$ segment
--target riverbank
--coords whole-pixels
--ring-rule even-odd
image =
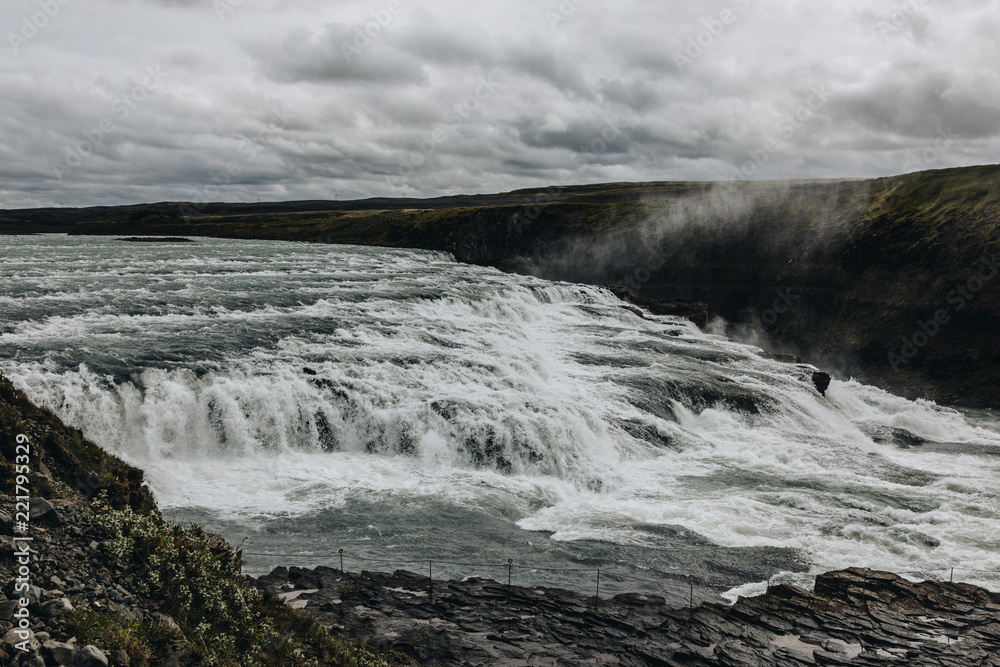
[[[402,651],[424,665],[455,667],[463,665],[705,665],[759,666],[904,664],[918,666],[969,665],[1000,665],[1000,595],[970,585],[932,581],[913,583],[892,574],[856,568],[819,575],[813,592],[786,585],[771,586],[765,595],[740,599],[732,606],[704,602],[693,609],[671,609],[659,596],[631,594],[599,599],[551,588],[526,589],[489,580],[437,581],[408,572],[351,574],[327,568],[310,570],[278,568],[256,583],[295,606],[298,611],[342,633],[368,641],[381,649]]]

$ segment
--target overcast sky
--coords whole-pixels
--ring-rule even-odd
[[[750,179],[889,175],[930,168],[1000,162],[1000,0],[845,0],[818,2],[807,0],[365,0],[2,0],[0,27],[0,208],[190,200],[244,201],[497,192],[523,187],[615,181]]]

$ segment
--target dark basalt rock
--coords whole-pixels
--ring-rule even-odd
[[[688,319],[700,327],[706,327],[708,320],[708,304],[701,301],[686,299],[680,297],[662,298],[647,298],[641,295],[633,295],[629,290],[622,287],[610,285],[606,287],[622,300],[644,307],[652,314],[682,317]],[[641,316],[641,311],[635,311]]]
[[[913,583],[889,573],[854,568],[818,576],[813,593],[791,585],[772,585],[764,596],[740,599],[733,607],[705,602],[694,610],[669,608],[661,597],[630,594],[599,600],[560,589],[508,587],[491,580],[435,581],[409,572],[352,574],[321,567],[314,570],[278,568],[257,580],[257,585],[328,627],[381,648],[400,650],[424,665],[508,665],[561,664],[789,666],[794,665],[1000,665],[1000,596],[972,585],[931,581]]]
[[[829,388],[831,381],[831,376],[827,373],[820,371],[813,373],[812,378],[813,383],[818,391],[825,397],[825,391]]]
[[[700,327],[706,327],[708,320],[708,303],[676,297],[671,299],[635,299],[636,303],[646,308],[654,315],[671,315],[688,319]]]
[[[30,502],[30,520],[33,522],[41,522],[50,526],[57,526],[62,525],[63,521],[55,507],[47,500],[43,498],[33,498]]]

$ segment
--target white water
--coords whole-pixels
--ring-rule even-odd
[[[207,514],[231,538],[247,534],[267,553],[290,553],[307,541],[317,554],[343,547],[424,557],[524,549],[553,563],[614,561],[627,571],[701,572],[725,586],[759,587],[759,572],[778,572],[755,550],[744,573],[704,564],[714,554],[660,529],[679,526],[721,547],[775,547],[795,550],[811,572],[856,565],[941,576],[952,566],[960,579],[1000,588],[1000,540],[1000,422],[987,412],[970,417],[926,402],[910,402],[857,383],[835,381],[824,399],[811,387],[809,369],[761,359],[755,349],[706,335],[682,320],[638,314],[599,288],[546,282],[458,264],[446,256],[422,252],[200,239],[198,244],[152,246],[66,237],[0,237],[0,372],[91,438],[144,469],[160,504],[180,516]],[[893,430],[926,440],[923,446],[903,449],[892,439]]]

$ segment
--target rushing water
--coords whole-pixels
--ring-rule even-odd
[[[593,574],[558,569],[602,570],[603,591],[660,591],[676,596],[691,578],[715,590],[752,592],[771,576],[806,584],[808,573],[854,565],[947,576],[941,569],[956,567],[956,578],[1000,588],[1000,474],[1000,421],[989,412],[966,413],[908,400],[853,382],[835,381],[823,399],[810,384],[810,368],[765,360],[756,349],[707,335],[683,320],[646,314],[595,287],[548,282],[455,263],[448,255],[416,251],[203,239],[194,244],[138,244],[97,237],[0,237],[0,370],[30,395],[109,450],[146,470],[149,483],[168,518],[199,521],[237,543],[247,536],[247,572],[258,574],[278,564],[339,566],[338,549],[344,549],[348,568],[427,570],[410,560],[452,561],[463,565],[435,564],[435,575],[507,577],[507,558],[515,559],[514,581],[593,590]]]

